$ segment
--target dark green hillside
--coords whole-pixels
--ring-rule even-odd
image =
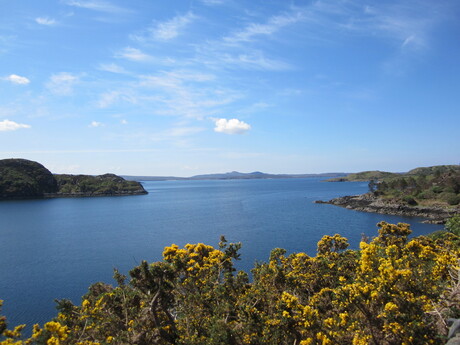
[[[387,198],[398,199],[410,205],[416,205],[418,204],[427,206],[438,205],[438,206],[449,205],[453,206],[460,204],[460,166],[436,166],[427,168],[419,168],[412,170],[406,174],[396,178],[385,179],[378,184],[375,194],[383,198]]]
[[[0,161],[0,199],[32,198],[51,197],[98,196],[135,195],[148,194],[139,182],[131,181],[127,181],[121,177],[113,174],[107,174],[98,176],[82,175],[54,175],[42,165],[36,162],[23,159],[5,159]]]
[[[23,159],[5,159],[0,161],[0,198],[13,198],[36,197],[42,197],[47,193],[56,193],[58,190],[57,182],[51,172],[39,163]]]
[[[73,175],[61,174],[59,175],[55,175],[59,188],[58,196],[88,196],[111,195],[143,194],[146,194],[146,192],[140,183],[133,181],[127,181],[121,177],[113,174],[106,174],[97,176],[83,175]]]

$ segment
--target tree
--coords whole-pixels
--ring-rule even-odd
[[[376,180],[374,179],[370,179],[368,185],[368,189],[370,193],[374,193],[376,190],[378,186],[378,184]]]

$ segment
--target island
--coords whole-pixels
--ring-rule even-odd
[[[139,182],[133,181],[128,181],[119,176],[112,174],[106,174],[97,176],[83,175],[53,174],[41,164],[37,162],[24,159],[17,159],[13,158],[0,160],[0,200],[11,199],[40,198],[67,197],[117,196],[130,195],[138,195],[147,194],[147,192]]]
[[[359,211],[406,216],[414,216],[426,218],[425,222],[429,223],[444,224],[448,218],[460,213],[460,165],[441,165],[437,166],[416,168],[406,173],[394,173],[375,171],[368,171],[357,173],[334,179],[325,180],[331,182],[362,181],[369,181],[369,192],[361,195],[339,197],[328,201],[314,201],[318,203],[325,203]]]

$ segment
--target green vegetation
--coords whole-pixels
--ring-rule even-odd
[[[460,205],[460,165],[440,165],[442,166],[424,167],[417,168],[401,174],[376,171],[367,171],[348,175],[344,177],[326,180],[332,182],[363,181],[369,181],[369,192],[381,199],[411,206],[427,206],[450,207]]]
[[[395,177],[400,175],[400,174],[388,172],[376,171],[366,171],[362,172],[349,174],[347,176],[330,179],[327,180],[327,182],[346,182],[359,181],[380,180]]]
[[[5,198],[39,197],[41,197],[46,193],[55,193],[58,189],[56,181],[50,171],[48,170],[42,165],[36,162],[30,161],[23,159],[5,159],[0,161],[0,199]]]
[[[58,301],[58,317],[41,327],[35,324],[31,338],[21,339],[22,325],[8,331],[5,319],[0,317],[0,333],[4,338],[0,345],[45,344],[49,345],[150,344],[203,345],[223,344],[316,345],[345,344],[362,345],[445,344],[447,331],[446,319],[460,317],[459,256],[458,237],[454,232],[444,231],[434,238],[424,237],[409,239],[410,230],[407,224],[392,225],[381,221],[378,236],[371,240],[363,239],[358,250],[347,250],[348,240],[340,235],[324,236],[319,243],[316,257],[311,257],[304,253],[286,254],[285,250],[278,248],[272,251],[268,262],[257,263],[252,271],[253,281],[249,281],[247,273],[235,270],[234,263],[239,257],[240,244],[229,244],[222,238],[218,249],[202,244],[188,244],[183,248],[173,245],[164,249],[162,261],[149,264],[144,261],[130,272],[130,280],[115,270],[116,287],[101,283],[93,284],[78,306],[67,300]]]
[[[451,233],[455,234],[455,235],[460,237],[460,215],[457,215],[451,218],[446,222],[445,229]]]
[[[394,199],[412,206],[417,205],[436,206],[457,206],[460,202],[460,166],[439,166],[441,167],[421,168],[415,169],[399,177],[387,178],[378,183],[375,193],[377,196]]]
[[[59,175],[55,175],[59,189],[58,195],[82,196],[113,195],[118,195],[134,193],[141,194],[146,192],[139,183],[134,181],[127,181],[116,175],[112,174],[108,174],[96,176],[84,175],[68,175],[63,174]]]
[[[107,174],[98,176],[82,175],[54,175],[42,165],[36,162],[23,159],[5,159],[0,161],[0,199],[53,197],[66,196],[128,195],[143,194],[147,193],[140,183],[133,181],[127,181],[120,177],[113,174]]]

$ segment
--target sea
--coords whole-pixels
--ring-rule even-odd
[[[288,254],[300,251],[315,256],[317,243],[323,235],[341,234],[349,239],[351,248],[357,248],[362,235],[377,236],[377,223],[383,220],[392,223],[402,222],[411,224],[412,236],[423,235],[441,229],[441,225],[421,224],[422,218],[395,216],[361,212],[326,204],[315,204],[314,200],[328,200],[339,196],[362,194],[368,190],[367,182],[328,183],[319,178],[296,179],[147,181],[141,183],[150,194],[135,196],[2,201],[0,205],[0,300],[5,301],[0,315],[6,315],[10,325],[43,323],[56,316],[55,299],[69,299],[78,304],[90,285],[99,281],[115,284],[112,278],[114,267],[125,274],[144,259],[150,262],[161,260],[164,246],[203,242],[217,247],[221,234],[230,242],[242,242],[241,257],[236,267],[249,273],[255,262],[265,262],[273,248],[285,248]]]

